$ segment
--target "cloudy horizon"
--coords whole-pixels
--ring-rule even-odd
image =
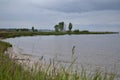
[[[73,23],[75,29],[87,29],[91,30],[98,29],[112,30],[114,31],[119,30],[120,32],[120,0],[64,0],[66,1],[60,0],[0,0],[0,28],[30,28],[33,26],[38,29],[54,29],[54,25],[58,23],[59,22],[63,21],[67,24],[66,25],[70,22]],[[96,26],[98,28],[93,28]],[[104,27],[102,28],[99,27]]]

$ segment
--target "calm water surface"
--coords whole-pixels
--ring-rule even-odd
[[[53,58],[57,61],[65,62],[69,63],[70,60],[71,62],[72,50],[73,46],[75,46],[75,52],[74,57],[77,58],[76,64],[78,65],[80,64],[92,66],[92,67],[95,66],[103,68],[108,68],[111,70],[113,70],[113,68],[117,69],[115,70],[120,73],[120,34],[109,34],[105,35],[73,35],[55,36],[41,36],[25,37],[11,38],[4,40],[8,42],[9,42],[14,45],[13,46],[15,52],[23,54],[28,54],[33,55],[36,59],[41,57],[42,55],[46,61],[49,61],[50,57],[52,60]]]

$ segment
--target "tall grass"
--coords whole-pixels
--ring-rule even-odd
[[[8,47],[10,47],[12,46],[8,43],[7,43],[0,41],[0,80],[21,80],[19,79],[23,80],[27,80],[30,79],[30,74],[32,74],[28,71],[25,71],[21,66],[20,64],[17,64],[15,60],[10,59],[8,55],[3,53],[5,52],[5,49],[6,51]]]
[[[51,58],[50,63],[44,64],[46,63],[42,63],[42,60],[35,63],[34,64],[33,66],[28,69],[27,69],[24,67],[22,67],[26,64],[22,64],[18,63],[19,62],[13,59],[10,59],[8,55],[4,54],[5,50],[9,47],[10,47],[12,46],[8,43],[2,42],[0,40],[0,80],[115,80],[116,76],[116,74],[110,74],[112,75],[105,74],[98,70],[93,73],[87,73],[85,69],[84,70],[84,66],[81,66],[82,70],[81,71],[77,69],[74,69],[74,64],[76,60],[76,58],[74,58],[75,51],[74,53],[75,46],[74,48],[73,46],[72,53],[72,59],[71,64],[67,67],[66,67],[62,64],[58,62],[55,62],[54,58],[53,61]]]

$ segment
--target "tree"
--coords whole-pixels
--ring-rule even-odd
[[[61,31],[65,30],[64,29],[64,22],[60,22],[59,25],[60,32]]]
[[[64,25],[65,25],[64,22],[59,22],[58,24],[54,26],[56,32],[61,31],[61,32],[65,30]]]
[[[59,25],[55,25],[54,27],[56,32],[59,32]]]
[[[34,29],[34,25],[32,28],[33,33],[35,30]]]
[[[69,24],[68,28],[71,33],[72,27],[72,23],[69,23]]]
[[[79,29],[74,30],[73,32],[77,33],[80,32]]]

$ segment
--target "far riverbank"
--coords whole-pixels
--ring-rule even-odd
[[[22,31],[20,32],[13,31],[9,32],[0,32],[0,38],[9,38],[16,37],[25,36],[29,36],[42,35],[76,35],[89,34],[117,34],[120,32],[95,32],[83,31],[69,32],[28,32]]]

